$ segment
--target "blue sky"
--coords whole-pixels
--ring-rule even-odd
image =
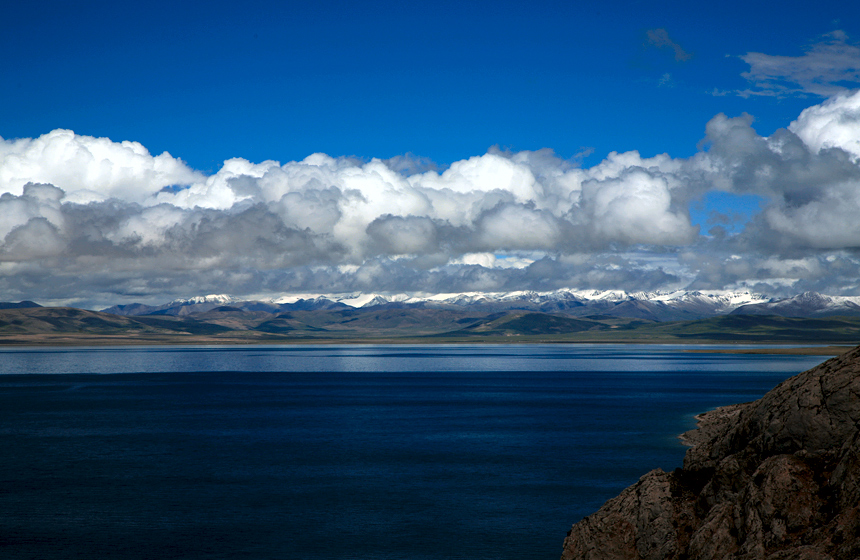
[[[719,113],[731,118],[752,115],[751,129],[763,140],[796,120],[803,110],[860,86],[853,54],[860,36],[860,7],[850,2],[725,2],[702,5],[685,2],[536,3],[508,2],[204,2],[4,2],[0,19],[0,135],[10,147],[15,139],[37,139],[56,129],[72,130],[79,137],[138,142],[154,157],[166,151],[189,168],[177,175],[180,189],[224,171],[224,160],[299,162],[313,153],[355,158],[356,165],[410,154],[408,172],[443,169],[493,150],[510,156],[550,148],[556,157],[553,170],[574,166],[594,170],[613,153],[636,151],[643,159],[665,154],[674,162],[711,153],[705,127]],[[777,199],[789,200],[772,188],[714,182],[671,192],[671,211],[686,213],[686,221],[672,236],[661,230],[675,222],[665,221],[651,238],[614,234],[584,243],[595,267],[619,251],[666,252],[676,265],[662,269],[666,282],[627,262],[649,288],[688,285],[706,288],[755,287],[775,291],[817,287],[844,294],[857,289],[845,279],[834,285],[796,272],[776,281],[760,269],[753,280],[736,277],[705,281],[706,270],[677,255],[709,240],[709,229],[720,224],[728,236],[753,235],[751,220]],[[217,269],[267,277],[234,288],[248,293],[363,288],[361,282],[273,280],[299,274],[297,266],[361,267],[381,257],[383,269],[421,253],[339,248],[342,259],[295,259],[273,268],[245,263]],[[444,243],[448,262],[437,259],[410,268],[430,291],[445,287],[426,278],[444,267],[468,267],[474,254],[495,254],[501,263],[513,255],[533,263],[549,258],[555,268],[576,251],[557,241],[574,233],[553,229],[554,243],[469,244],[456,250]],[[180,274],[165,274],[164,289],[113,284],[111,260],[97,290],[86,301],[179,295]],[[778,249],[784,262],[813,258],[853,259],[852,239],[830,246],[810,233],[799,246]],[[483,271],[497,280],[450,285],[451,289],[557,288],[561,282],[532,282],[526,271],[513,280],[496,267]],[[438,205],[424,216],[411,207],[376,212],[363,226],[388,215],[431,219],[436,240],[456,235],[438,228],[460,226],[438,211]],[[42,256],[33,261],[56,274],[72,274],[72,265]],[[6,271],[8,297],[29,295],[16,271]],[[515,203],[530,211],[550,212],[545,202],[521,197]],[[53,184],[69,196],[73,183],[59,184],[36,173],[29,180]],[[65,196],[65,204],[104,204],[104,200]],[[609,275],[593,287],[617,282],[631,288],[635,281]],[[795,61],[769,76],[766,63]],[[776,251],[768,242],[757,245],[759,258]],[[124,202],[154,206],[154,201],[118,196]],[[565,267],[566,282],[588,283]],[[67,233],[38,210],[33,211],[63,235]],[[64,252],[84,243],[63,238]],[[24,196],[20,186],[5,188],[12,196]],[[211,199],[199,207],[227,209]],[[46,297],[65,301],[69,296],[54,292]],[[298,222],[281,221],[286,228],[299,228]],[[699,226],[698,238],[683,228]],[[5,233],[27,224],[14,222]],[[673,163],[660,166],[664,177]],[[769,220],[771,230],[783,214]]]
[[[756,130],[765,135],[787,124],[815,99],[715,96],[710,92],[746,89],[745,63],[737,57],[748,52],[796,56],[822,35],[837,29],[860,38],[860,9],[849,3],[779,3],[734,2],[693,6],[688,2],[539,3],[527,7],[521,2],[312,2],[138,2],[6,2],[0,32],[2,98],[0,124],[4,138],[34,137],[59,127],[87,135],[139,141],[153,153],[168,151],[198,169],[215,172],[227,158],[298,160],[314,152],[384,158],[410,152],[443,164],[483,153],[493,144],[519,151],[550,147],[564,158],[593,147],[592,162],[612,151],[639,150],[645,157],[666,151],[677,158],[692,155],[709,119],[721,111],[733,117],[745,111],[756,117]],[[691,57],[678,61],[672,48],[655,46],[647,37],[652,29],[662,29]]]

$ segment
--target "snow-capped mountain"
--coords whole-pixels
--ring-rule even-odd
[[[188,305],[208,303],[212,303],[220,305],[226,305],[236,300],[232,296],[224,294],[209,294],[211,295],[197,296],[186,299],[179,299],[171,301],[167,305],[171,306],[182,305]]]
[[[777,315],[787,317],[813,317],[836,316],[860,316],[860,297],[836,296],[829,296],[813,292],[806,292],[796,296],[775,301],[745,304],[732,311],[733,314],[760,315]]]
[[[499,312],[524,310],[578,316],[598,315],[637,318],[657,321],[692,320],[733,313],[738,314],[779,315],[790,317],[816,317],[842,315],[860,316],[860,297],[830,296],[809,292],[790,298],[774,299],[747,291],[628,292],[616,290],[557,290],[549,292],[522,291],[512,292],[477,292],[438,294],[392,294],[359,292],[340,294],[292,294],[266,301],[242,301],[227,295],[201,296],[178,300],[156,307],[137,304],[115,306],[103,311],[123,315],[156,314],[186,316],[228,306],[231,310],[262,311],[274,314],[287,311],[394,308],[427,308],[460,310],[473,308],[482,311]]]
[[[412,307],[479,307],[496,311],[517,310],[528,310],[561,313],[577,316],[599,314],[630,316],[660,320],[693,319],[728,313],[743,305],[755,304],[771,301],[766,296],[745,292],[628,292],[616,290],[559,290],[550,292],[521,291],[513,292],[476,292],[426,295],[420,294],[380,294],[372,293],[306,296],[305,300],[293,297],[274,300],[278,303],[293,303],[297,301],[324,300],[361,308],[384,305],[394,305]]]
[[[125,305],[116,305],[101,311],[118,315],[130,316],[149,315],[157,314],[166,315],[182,316],[209,311],[215,308],[229,304],[235,301],[233,297],[225,294],[213,294],[204,296],[196,296],[191,298],[174,300],[166,304],[158,306],[152,306],[136,303]]]

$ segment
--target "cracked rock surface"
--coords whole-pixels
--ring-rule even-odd
[[[648,473],[596,512],[574,525],[564,542],[563,560],[860,560],[860,346],[853,350],[783,382],[758,401],[720,408],[700,415],[698,428],[681,436],[690,445],[681,468],[669,473],[657,470]]]

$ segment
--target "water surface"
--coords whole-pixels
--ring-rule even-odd
[[[756,399],[781,381],[826,359],[821,357],[686,353],[689,347],[617,345],[514,345],[506,346],[179,347],[0,349],[0,558],[511,559],[556,559],[568,527],[651,469],[680,467],[685,449],[675,436],[693,426],[693,415],[716,406]]]

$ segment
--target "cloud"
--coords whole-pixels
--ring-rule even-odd
[[[803,140],[806,145],[817,152],[824,149],[837,148],[852,154],[856,163],[860,157],[860,95],[841,93],[821,104],[813,106],[803,110],[797,119],[787,128]]]
[[[378,253],[394,256],[436,252],[438,243],[436,226],[431,219],[424,217],[405,217],[386,215],[376,219],[368,225],[367,230],[368,236],[379,246]]]
[[[692,58],[692,54],[683,49],[680,45],[671,39],[666,29],[662,28],[650,29],[646,31],[646,38],[647,44],[655,47],[659,49],[667,49],[673,51],[675,60],[678,61],[686,61]]]
[[[550,250],[558,246],[562,239],[563,223],[550,212],[536,209],[530,205],[516,204],[501,204],[491,210],[483,213],[477,224],[478,234],[477,247],[492,251],[528,250],[541,249]]]
[[[4,298],[99,305],[136,301],[155,302],[202,293],[265,294],[365,291],[441,292],[569,288],[652,289],[753,287],[774,294],[803,287],[841,294],[856,288],[860,246],[860,132],[860,93],[845,92],[803,111],[793,123],[765,138],[753,130],[753,117],[717,115],[707,123],[699,152],[686,159],[662,154],[647,159],[635,151],[608,154],[599,164],[582,168],[581,159],[562,159],[550,150],[512,152],[492,148],[485,154],[458,161],[442,171],[416,157],[364,161],[313,154],[300,161],[255,163],[239,158],[228,159],[217,172],[206,177],[168,154],[152,157],[143,146],[56,131],[38,138],[0,141],[0,287]],[[701,232],[690,221],[689,208],[713,192],[753,195],[763,204],[744,225]]]
[[[811,45],[802,56],[797,57],[769,55],[755,52],[748,53],[739,57],[751,67],[741,75],[751,83],[752,87],[738,92],[742,97],[757,96],[785,97],[811,95],[827,97],[847,91],[849,85],[860,86],[860,47],[848,41],[848,37],[843,31],[834,31],[824,36],[822,41]]]
[[[613,242],[667,245],[684,245],[692,241],[698,231],[690,224],[688,210],[677,207],[673,208],[672,190],[680,187],[673,175],[663,173],[658,170],[639,167],[625,168],[618,176],[600,180],[592,179],[584,183],[582,199],[578,214],[585,217],[585,221],[595,232],[597,237]]]
[[[630,192],[644,188],[633,183],[619,186],[613,179],[627,170],[642,167],[656,173],[661,165],[672,167],[670,157],[643,159],[637,153],[614,154],[591,170],[582,170],[576,164],[556,157],[551,151],[507,153],[492,150],[486,154],[455,162],[442,172],[431,170],[405,176],[382,161],[359,162],[316,154],[300,162],[253,164],[243,159],[229,159],[217,173],[183,190],[157,193],[153,202],[187,210],[202,208],[225,211],[246,204],[264,204],[288,226],[319,236],[328,236],[349,249],[354,263],[383,251],[394,255],[435,252],[442,241],[453,256],[468,252],[503,250],[555,250],[577,229],[590,245],[617,243],[666,243],[684,239],[690,232],[682,212],[670,206],[672,194],[663,184],[663,198],[649,208],[648,220],[644,216],[623,215],[622,201],[632,196]],[[579,212],[584,182],[588,181],[588,191],[616,211],[617,229],[608,233],[600,227],[588,227],[588,223],[603,216]],[[666,229],[678,225],[683,229],[678,236],[668,236]],[[625,235],[624,222],[635,220],[635,225],[626,229],[636,235]],[[416,228],[429,236],[423,241],[416,240]],[[656,220],[656,225],[642,226],[650,220]]]
[[[16,227],[6,235],[0,256],[2,260],[14,260],[18,261],[40,259],[59,256],[65,248],[66,243],[56,226],[44,217],[29,218],[25,224]]]
[[[114,142],[109,139],[78,135],[68,130],[57,129],[36,139],[0,140],[0,191],[20,195],[25,184],[33,182],[52,184],[65,192],[68,201],[86,202],[114,198],[141,202],[168,186],[190,184],[202,180],[203,176],[166,152],[154,157],[139,143],[130,141]]]
[[[4,237],[16,228],[25,225],[33,218],[43,218],[57,228],[64,228],[64,221],[60,202],[64,196],[63,191],[51,185],[29,183],[23,186],[21,196],[16,196],[7,192],[0,195],[0,237]]]
[[[710,148],[688,161],[689,186],[699,183],[700,190],[719,190],[741,194],[753,194],[766,197],[769,203],[753,220],[742,235],[748,245],[772,253],[792,254],[807,249],[843,250],[860,248],[860,227],[856,218],[860,213],[860,167],[857,154],[857,133],[850,130],[850,123],[857,118],[857,108],[860,104],[860,92],[838,96],[821,105],[808,109],[787,129],[780,129],[768,138],[760,137],[752,128],[752,118],[747,115],[732,119],[720,114],[708,123],[706,141]]]

